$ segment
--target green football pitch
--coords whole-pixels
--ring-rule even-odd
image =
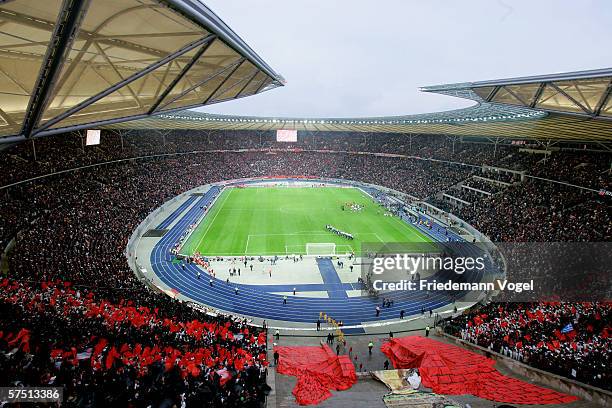
[[[316,187],[248,187],[244,188],[227,188],[223,190],[208,213],[196,228],[183,246],[181,253],[189,255],[198,252],[203,255],[222,256],[307,254],[307,244],[335,244],[335,252],[339,254],[353,252],[360,255],[362,243],[430,243],[431,239],[399,218],[384,215],[386,210],[361,190],[356,188]],[[351,241],[325,229],[328,224],[342,231],[352,234],[355,238]],[[342,207],[348,203],[355,203],[363,206],[361,210],[353,211],[347,208],[343,212]],[[326,246],[308,245],[310,254],[326,250]]]

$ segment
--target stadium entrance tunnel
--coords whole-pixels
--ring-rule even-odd
[[[451,293],[443,291],[409,290],[379,292],[372,288],[372,251],[408,242],[415,246],[412,252],[448,253],[452,245],[460,245],[461,251],[476,253],[478,248],[439,222],[420,213],[407,196],[384,187],[337,179],[284,177],[231,180],[199,187],[176,196],[148,215],[133,233],[126,250],[129,264],[140,279],[153,290],[178,298],[210,313],[229,313],[251,318],[256,325],[265,322],[270,327],[292,330],[316,330],[318,320],[321,330],[341,329],[346,333],[364,333],[364,328],[384,326],[418,319],[423,313],[443,315],[452,311],[460,300],[472,304],[481,299],[481,294],[467,290]],[[487,268],[458,274],[445,270],[418,270],[416,274],[395,271],[391,279],[406,277],[440,282],[458,276],[463,283],[473,284],[499,277],[500,271],[487,263]]]

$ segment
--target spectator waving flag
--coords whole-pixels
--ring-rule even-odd
[[[561,331],[561,333],[565,334],[570,332],[574,330],[573,325],[570,323],[569,322]]]

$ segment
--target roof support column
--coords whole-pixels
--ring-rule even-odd
[[[598,105],[595,109],[594,114],[596,116],[600,116],[601,112],[606,104],[612,93],[612,79],[611,79],[605,92],[604,92]]]
[[[90,0],[65,0],[62,4],[62,9],[59,15],[51,38],[53,43],[48,48],[31,98],[28,105],[21,133],[29,138],[33,133],[34,128],[40,120],[48,101],[51,92],[63,65],[65,53],[71,48],[79,26],[88,8]]]
[[[544,82],[542,82],[536,92],[529,106],[530,108],[534,108],[535,107],[543,92],[546,85],[546,83]]]
[[[119,129],[116,133],[119,135],[120,139],[121,150],[123,151],[124,149],[124,136],[130,135],[129,134],[133,131],[131,129],[123,130],[124,129]]]
[[[494,147],[494,151],[493,156],[494,160],[496,158],[497,148],[499,142],[499,138],[495,138]]]
[[[75,134],[80,138],[81,142],[81,144],[82,152],[85,153],[86,149],[86,133],[87,132],[83,133],[79,130],[72,132]]]

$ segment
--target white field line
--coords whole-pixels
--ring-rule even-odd
[[[225,211],[230,213],[233,212],[282,212],[281,206],[276,208],[230,208],[222,209]],[[302,208],[305,210],[312,210],[312,208]]]
[[[357,187],[356,189],[366,195],[376,204],[378,204],[373,196],[366,191],[360,187]]]
[[[419,229],[415,227],[408,224],[408,225],[413,228],[410,229],[416,230],[417,234],[416,235],[418,238],[420,242],[429,242],[429,241]],[[380,205],[371,194],[366,191],[362,188],[361,187],[357,187],[355,188],[363,194],[364,194],[372,200],[376,205]],[[378,235],[374,233],[380,242],[384,242]],[[403,220],[402,223],[406,223]]]
[[[306,255],[306,245],[304,244],[296,244],[294,245],[285,245],[285,248],[286,254],[298,254],[302,252]],[[340,248],[344,248],[349,250],[349,252],[354,252],[354,248],[349,244],[336,244],[336,251],[335,255],[338,256],[342,256],[342,254],[339,249]],[[303,249],[298,252],[294,251],[290,252],[288,248],[298,248]],[[320,256],[318,255],[310,255],[313,256]]]
[[[202,256],[209,257],[233,257],[239,259],[244,257],[246,255],[242,252],[238,252],[234,253],[230,252],[225,252],[223,253],[215,253],[211,255],[209,254],[201,254]],[[265,252],[250,254],[246,254],[249,256],[265,256],[263,257],[272,256],[283,256],[288,254],[281,251],[276,252]],[[335,256],[340,257],[344,257],[344,253],[336,253]],[[318,255],[307,255],[306,253],[302,253],[302,255],[309,257],[315,257]],[[295,252],[294,255],[300,255],[300,253]]]
[[[220,207],[208,226],[203,235],[202,235],[195,248],[197,249],[198,248],[210,229],[219,213],[220,213],[222,208]],[[223,203],[225,203],[233,191],[233,189],[229,189],[228,193],[225,197]],[[213,203],[209,209],[209,211],[215,206],[217,202]],[[194,230],[198,228],[200,226],[197,226]],[[203,220],[207,217],[205,217],[201,219]],[[221,206],[221,203],[219,203],[219,206]]]
[[[336,248],[338,248],[342,247],[350,249],[350,252],[355,252],[353,247],[349,244],[341,244],[336,246]],[[337,255],[341,252],[338,250],[336,250],[336,255]]]
[[[247,237],[247,239],[244,252],[245,256],[248,252],[248,248],[251,235],[250,233]]]
[[[321,236],[329,234],[318,231],[304,231],[293,233],[280,233],[258,234],[248,234],[243,255],[247,255],[251,237],[266,236],[292,236],[315,235]],[[215,215],[204,233],[195,248],[199,247],[202,241],[207,235],[217,216],[222,211],[268,211],[272,212],[277,211],[284,212],[288,209],[295,209],[291,207],[281,207],[277,209],[264,209],[242,208],[236,208],[226,209],[220,208]],[[354,232],[353,236],[364,235],[374,235],[379,242],[384,242],[376,232]],[[360,188],[354,188],[372,200],[374,204],[378,204],[370,194]],[[354,249],[350,244],[338,244],[337,247],[341,246],[350,248],[352,252]],[[233,189],[230,190],[222,203],[226,202]],[[290,247],[302,246],[298,244],[294,245],[285,246],[286,254],[289,246]],[[331,209],[337,207],[325,207]],[[216,201],[212,204],[216,204]]]
[[[202,221],[206,218],[207,212],[204,212],[199,218],[196,222],[196,228],[189,232],[183,241],[183,243],[178,249],[178,255],[189,256],[181,253],[184,248],[191,238],[191,237],[198,228]],[[210,204],[210,208],[212,208],[226,187],[225,186],[213,200]],[[199,200],[198,198],[192,205],[189,209],[192,209],[197,203]],[[176,224],[181,217],[178,217],[174,224]],[[203,194],[208,194],[208,191]],[[185,211],[182,215],[186,214]]]
[[[251,237],[280,236],[306,236],[310,235],[321,236],[327,236],[330,234],[326,232],[325,233],[316,231],[311,232],[303,231],[304,232],[290,233],[280,233],[258,234],[250,234],[247,236],[247,240],[245,248],[244,255],[248,255],[248,246],[249,246]],[[377,233],[373,232],[361,232],[359,233],[354,233],[355,236],[360,235],[374,235],[380,242],[384,242]],[[352,251],[355,251],[351,244],[336,244],[337,248],[341,247],[348,248]],[[305,245],[299,244],[293,245],[285,245],[285,250],[288,254],[288,247],[305,247]]]
[[[291,236],[300,235],[322,235],[329,236],[329,232],[311,231],[313,232],[307,231],[301,231],[303,232],[289,233],[276,233],[254,234],[249,234],[249,236],[283,236],[287,235]],[[351,234],[356,235],[376,235],[380,240],[380,238],[377,233],[373,232],[356,232]]]
[[[329,233],[322,232],[316,231],[317,232],[312,231],[314,232],[307,232],[285,233],[277,233],[255,234],[250,234],[248,235],[249,237],[254,236],[252,237],[263,236],[290,236],[311,235],[322,235],[329,236]]]

